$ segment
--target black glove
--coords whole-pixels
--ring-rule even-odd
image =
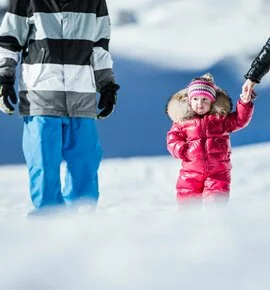
[[[116,104],[117,96],[116,92],[118,91],[120,87],[119,85],[112,82],[110,82],[100,90],[100,99],[98,105],[98,109],[103,110],[98,114],[97,118],[99,119],[103,119],[109,117],[109,116],[113,111]]]
[[[15,90],[12,84],[0,84],[0,110],[6,114],[13,114],[15,110],[11,103],[16,104],[17,102],[17,98]]]

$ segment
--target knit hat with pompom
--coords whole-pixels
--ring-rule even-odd
[[[192,98],[196,97],[201,96],[208,98],[211,102],[215,102],[216,98],[216,88],[213,77],[210,73],[206,73],[206,74],[200,77],[196,78],[194,78],[191,82],[188,87],[188,99],[189,103],[191,102]]]

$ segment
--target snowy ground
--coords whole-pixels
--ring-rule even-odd
[[[270,246],[269,224],[270,220],[269,172],[270,168],[270,144],[262,144],[233,149],[233,178],[231,199],[228,207],[224,209],[202,209],[179,211],[176,205],[174,187],[179,167],[178,161],[168,156],[163,157],[104,160],[100,170],[100,184],[101,196],[100,203],[95,213],[72,215],[51,219],[28,220],[25,216],[26,212],[31,209],[27,186],[27,174],[24,166],[0,166],[0,258],[0,290],[7,290],[90,290],[134,290],[177,290],[181,289],[190,290],[226,290],[230,289],[245,290],[268,290],[270,282],[269,274]]]

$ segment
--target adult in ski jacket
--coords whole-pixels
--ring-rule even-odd
[[[188,88],[181,90],[172,96],[167,105],[167,112],[173,123],[171,128],[167,134],[167,148],[173,157],[182,159],[182,165],[176,187],[177,191],[177,198],[180,203],[184,203],[191,200],[200,200],[209,201],[221,198],[226,201],[229,197],[231,178],[231,169],[232,167],[230,158],[231,152],[230,138],[229,134],[247,126],[251,119],[253,114],[253,103],[248,99],[246,103],[241,99],[238,100],[235,112],[231,112],[232,108],[232,104],[231,100],[225,91],[217,87],[214,83],[213,78],[209,73],[199,78],[193,80],[190,84]],[[202,102],[210,100],[209,111],[201,114],[194,112],[192,105],[193,100],[197,101],[202,97]]]
[[[246,80],[242,87],[242,94],[251,94],[252,90],[255,86],[255,85],[260,83],[261,79],[269,72],[270,68],[270,38],[269,38],[259,53],[255,58],[253,61],[249,70],[245,75]]]
[[[46,207],[68,204],[72,205],[82,200],[96,203],[99,195],[97,173],[102,153],[96,128],[95,119],[108,117],[113,111],[116,101],[116,92],[119,88],[115,81],[112,69],[112,60],[109,51],[110,29],[110,21],[105,0],[49,0],[45,1],[35,0],[11,0],[0,28],[0,110],[11,115],[15,111],[12,103],[16,103],[16,95],[14,89],[15,76],[17,64],[19,64],[19,111],[24,120],[23,149],[30,176],[30,189],[32,201],[37,211]],[[67,166],[65,185],[61,191],[60,174],[60,164],[64,160]],[[100,93],[98,108],[102,110],[97,114],[96,91]]]

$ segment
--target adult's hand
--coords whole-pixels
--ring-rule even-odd
[[[13,114],[15,110],[12,104],[16,104],[17,102],[17,98],[15,90],[13,86],[14,85],[5,84],[4,85],[0,85],[0,109],[3,113],[11,115]]]
[[[254,82],[249,79],[247,79],[243,85],[242,88],[242,95],[245,96],[251,96],[253,89],[256,84],[256,82]]]

